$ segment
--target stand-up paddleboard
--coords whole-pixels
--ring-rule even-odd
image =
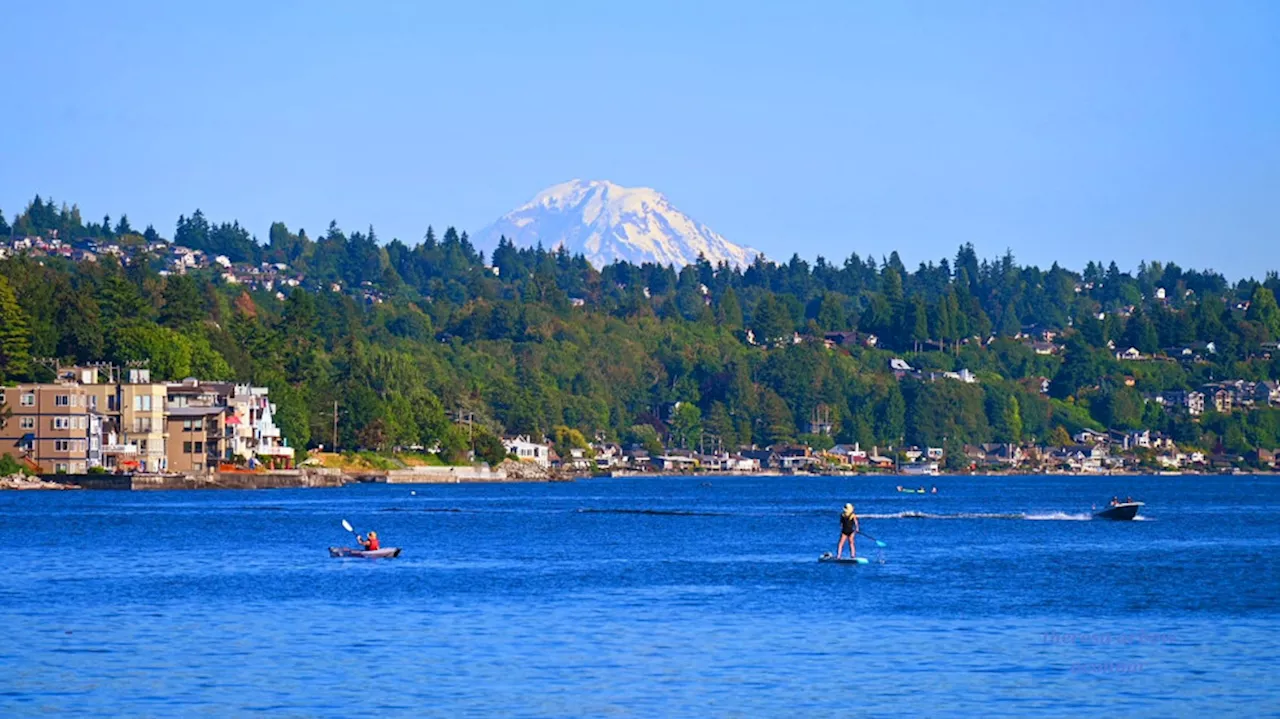
[[[862,565],[869,564],[869,559],[862,557],[847,558],[849,557],[836,558],[832,553],[825,553],[819,558],[818,562],[858,565]]]

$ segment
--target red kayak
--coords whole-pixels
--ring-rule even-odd
[[[345,557],[372,558],[391,558],[398,557],[401,552],[401,548],[397,547],[392,547],[375,550],[369,550],[341,547],[329,547],[330,557],[340,558]]]

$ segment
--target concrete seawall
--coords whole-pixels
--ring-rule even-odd
[[[493,470],[487,467],[445,466],[430,466],[387,471],[385,481],[390,484],[485,482],[504,482],[509,480],[507,474],[503,469]]]
[[[73,485],[92,490],[137,490],[228,489],[257,489],[323,487],[340,487],[347,483],[347,479],[340,471],[310,470],[280,470],[268,472],[221,472],[209,474],[178,475],[146,474],[123,475],[109,474],[68,474],[42,475],[42,479],[64,485]]]

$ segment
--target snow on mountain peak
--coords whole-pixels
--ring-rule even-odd
[[[540,243],[547,249],[567,248],[571,253],[581,253],[597,268],[618,260],[635,263],[652,262],[679,267],[694,263],[700,254],[714,265],[723,261],[738,267],[749,265],[759,253],[753,249],[736,245],[673,207],[666,197],[652,188],[627,188],[608,181],[576,179],[546,188],[527,203],[508,213],[475,235],[479,246],[491,250],[503,235],[518,246],[533,247]]]

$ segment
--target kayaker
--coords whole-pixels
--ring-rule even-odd
[[[358,535],[357,540],[366,551],[376,551],[380,549],[380,544],[377,533],[374,531],[369,531],[367,539]]]
[[[932,486],[931,491],[932,494],[937,494],[938,492],[938,490],[936,486]]]
[[[836,557],[838,560],[841,556],[847,540],[850,550],[850,558],[856,557],[855,536],[859,529],[859,522],[854,509],[854,505],[847,503],[844,507],[841,516],[841,534]]]

